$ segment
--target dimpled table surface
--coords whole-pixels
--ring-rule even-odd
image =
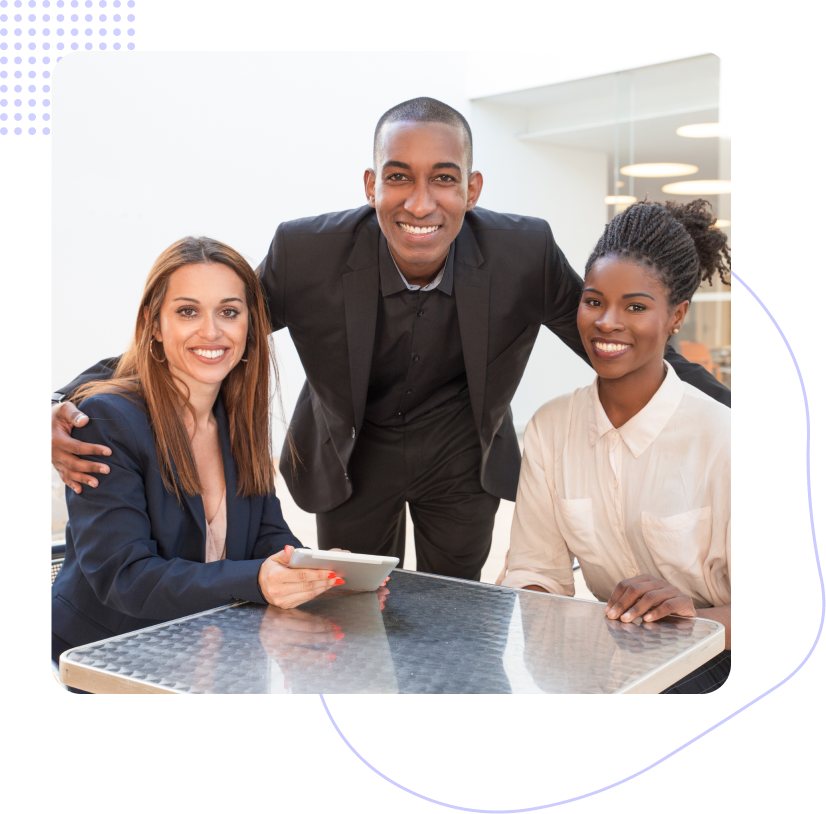
[[[67,685],[99,693],[639,693],[659,692],[724,650],[724,628],[713,621],[673,617],[651,624],[625,624],[605,618],[602,604],[399,570],[392,573],[384,608],[377,593],[327,595],[289,611],[250,603],[234,604],[66,651],[60,658],[60,679]]]

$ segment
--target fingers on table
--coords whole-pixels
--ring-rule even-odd
[[[652,616],[665,602],[680,594],[679,590],[670,585],[660,588],[653,587],[657,583],[652,583],[652,588],[648,590],[635,600],[632,605],[623,612],[620,618],[622,622],[629,622],[646,613],[646,621],[652,621]],[[667,611],[661,615],[667,615],[672,611]]]
[[[662,580],[657,580],[647,575],[642,575],[618,583],[607,604],[605,611],[607,616],[613,619],[622,618],[623,622],[632,621],[634,617],[625,618],[630,609],[636,606],[646,594],[670,586]],[[651,606],[647,604],[646,609]]]
[[[672,614],[687,617],[696,617],[696,611],[692,601],[689,597],[682,594],[676,589],[674,589],[676,595],[665,599],[660,603],[650,609],[643,617],[645,622],[653,622]]]

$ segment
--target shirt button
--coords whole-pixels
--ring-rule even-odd
[[[618,437],[618,433],[616,431],[612,431],[610,435],[611,439],[615,439]]]
[[[618,483],[617,480],[612,480],[612,482],[611,482],[613,487],[616,488],[618,487]]]
[[[354,440],[356,436],[356,432],[355,427],[352,427],[351,432],[351,436]]]
[[[630,569],[630,573],[631,577],[634,577],[638,575],[638,572],[634,569]]]
[[[420,359],[421,358],[417,355],[416,354],[413,358],[413,362],[418,362]]]
[[[419,310],[417,313],[417,315],[421,317],[422,316],[424,315],[424,311],[423,310]]]
[[[413,393],[413,389],[410,389],[406,390],[406,395],[409,395]]]
[[[350,480],[349,475],[346,471],[344,474],[345,479],[348,481]]]

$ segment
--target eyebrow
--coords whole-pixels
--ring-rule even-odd
[[[197,299],[189,297],[180,296],[173,299],[173,303],[175,301],[181,300],[198,304],[201,304]],[[231,302],[244,302],[239,298],[231,297],[229,298],[225,298],[221,300],[221,304]]]
[[[654,297],[646,293],[640,292],[635,293],[631,293],[623,295],[621,299],[625,299],[637,297],[646,297],[653,300],[651,301],[656,301]],[[606,296],[601,292],[596,289],[588,287],[583,289],[583,293],[586,292],[592,292],[597,294],[601,296]]]
[[[461,174],[462,171],[460,166],[453,162],[440,162],[433,165],[431,169],[433,170],[444,169],[452,169]],[[394,160],[389,160],[383,165],[383,169],[395,167],[407,170],[411,169],[410,165],[400,161]]]

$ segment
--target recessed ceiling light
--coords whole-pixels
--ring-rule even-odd
[[[698,167],[693,165],[673,163],[647,163],[639,164],[629,165],[620,169],[620,173],[627,176],[640,177],[672,177],[690,175],[698,172]]]
[[[662,189],[663,193],[682,195],[706,195],[731,194],[731,180],[693,180],[666,184]]]
[[[637,198],[634,196],[624,196],[620,195],[616,196],[610,195],[605,197],[605,203],[608,205],[629,205],[637,202]]]
[[[710,138],[719,136],[719,123],[702,123],[698,124],[687,125],[680,127],[675,131],[678,136],[692,138]]]
[[[731,220],[725,219],[717,219],[714,225],[717,228],[723,228],[731,226]]]

